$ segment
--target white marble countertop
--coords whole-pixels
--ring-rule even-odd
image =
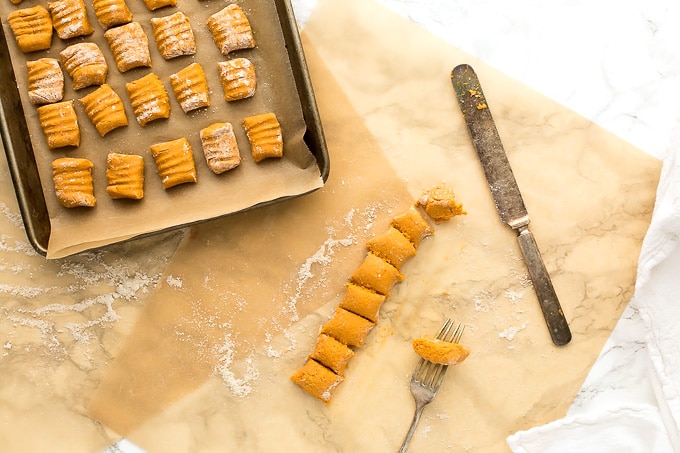
[[[647,2],[605,0],[594,4],[584,0],[544,3],[528,0],[513,2],[487,1],[461,4],[443,0],[378,0],[381,4],[407,17],[446,41],[491,65],[609,130],[653,156],[661,157],[666,153],[672,130],[680,113],[680,105],[674,101],[680,94],[680,52],[676,44],[680,35],[676,25],[680,17],[680,6],[668,0],[654,0]],[[311,0],[294,0],[293,4],[299,20],[302,24],[315,2]]]

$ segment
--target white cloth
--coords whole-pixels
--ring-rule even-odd
[[[508,445],[514,453],[603,452],[680,452],[680,135],[676,134],[674,150],[664,160],[652,221],[642,245],[634,296],[604,348],[566,417],[546,425],[515,433],[507,438]]]

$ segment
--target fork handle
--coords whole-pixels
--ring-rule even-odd
[[[415,412],[409,429],[398,453],[405,453],[407,450],[411,439],[414,434],[422,413],[425,406],[425,404],[417,404]]]

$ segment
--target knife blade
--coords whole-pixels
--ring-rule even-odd
[[[452,69],[451,79],[468,131],[481,163],[497,210],[502,221],[516,231],[520,248],[529,272],[547,326],[554,344],[564,345],[570,342],[572,337],[570,329],[534,237],[529,228],[530,218],[487,102],[477,75],[471,65],[461,64]]]

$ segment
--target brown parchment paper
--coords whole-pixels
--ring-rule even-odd
[[[239,1],[251,24],[256,41],[256,48],[237,51],[226,57],[220,53],[207,28],[206,19],[224,7],[229,3],[215,0],[178,2],[178,6],[149,11],[143,2],[130,2],[133,20],[140,23],[147,35],[152,62],[152,68],[139,68],[123,73],[118,71],[100,25],[96,20],[91,4],[87,4],[90,21],[96,31],[90,36],[63,41],[54,34],[50,50],[24,54],[18,50],[6,18],[10,11],[43,3],[27,0],[18,5],[3,3],[0,9],[32,140],[52,228],[47,254],[48,258],[57,258],[143,234],[216,217],[282,197],[300,195],[323,185],[317,163],[303,139],[306,130],[297,89],[294,82],[276,7],[273,2]],[[36,107],[28,103],[25,61],[45,57],[59,58],[59,52],[69,45],[80,41],[97,43],[104,54],[109,67],[107,81],[123,100],[130,125],[100,137],[78,100],[97,87],[92,87],[75,91],[71,88],[71,79],[65,71],[65,100],[74,100],[81,133],[81,145],[74,149],[49,150],[38,121]],[[94,164],[93,174],[97,204],[94,209],[66,209],[59,204],[54,193],[51,165],[53,159],[64,156],[89,158]],[[185,184],[164,191],[149,149],[150,145],[186,136],[192,146],[199,183]],[[106,157],[109,152],[141,154],[145,159],[145,197],[142,201],[112,200],[106,193]],[[138,124],[130,106],[125,84],[151,72],[157,74],[162,80],[171,102],[171,117],[167,120],[157,120],[143,127]],[[216,176],[207,166],[200,141],[199,130],[213,123],[226,121],[233,124],[243,161],[239,168]],[[250,156],[250,147],[241,123],[243,117],[272,111],[281,122],[284,139],[284,158],[255,164]],[[150,21],[151,17],[163,17],[183,11],[190,19],[198,50],[196,55],[164,60],[158,51]],[[195,62],[201,64],[209,81],[211,106],[185,114],[176,100],[168,76]],[[228,103],[224,100],[216,63],[234,57],[248,57],[255,65],[258,84],[255,96],[246,100]]]
[[[322,191],[294,201],[196,227],[178,249],[164,283],[154,295],[90,403],[88,414],[150,451],[218,451],[227,447],[244,451],[396,451],[406,431],[414,408],[407,381],[417,360],[409,343],[414,337],[435,332],[445,317],[454,317],[468,325],[462,342],[473,351],[468,360],[448,373],[439,395],[426,411],[410,451],[506,451],[506,435],[563,416],[632,293],[638,252],[651,215],[660,163],[588,121],[371,2],[351,0],[339,4],[322,0],[304,29],[304,43],[331,151],[332,177]],[[364,254],[362,240],[383,228],[390,217],[430,185],[444,180],[453,186],[469,215],[437,226],[435,236],[422,243],[417,256],[402,269],[406,276],[387,301],[366,346],[357,352],[330,406],[314,400],[289,382],[289,375],[304,363],[320,327],[336,305],[345,279]],[[500,223],[453,95],[448,73],[456,64],[471,63],[478,72],[533,220],[532,227],[575,337],[570,345],[558,348],[551,343],[513,233]],[[375,212],[359,221],[356,213]]]

